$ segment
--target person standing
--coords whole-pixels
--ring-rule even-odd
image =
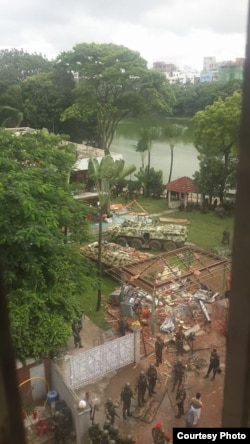
[[[81,348],[83,347],[81,343],[81,339],[80,332],[77,319],[72,322],[72,331],[74,339],[74,344],[76,349],[77,347]]]
[[[185,336],[183,332],[183,328],[184,327],[180,326],[178,331],[176,333],[176,338],[175,336],[176,341],[177,357],[178,355],[182,356],[183,354],[184,348]]]
[[[229,245],[230,243],[230,232],[228,227],[226,227],[222,234],[222,239],[221,244],[224,245]]]
[[[213,349],[210,355],[210,363],[208,368],[207,373],[204,378],[208,378],[211,371],[213,372],[213,376],[212,376],[211,380],[214,380],[218,369],[219,369],[220,363],[220,359],[216,349]]]
[[[157,392],[154,391],[157,379],[158,376],[157,371],[154,365],[154,364],[151,363],[146,373],[146,374],[148,381],[148,385],[149,397],[150,397]]]
[[[115,421],[115,417],[116,415],[119,419],[118,413],[117,415],[116,410],[113,402],[111,398],[108,398],[108,399],[105,404],[105,410],[106,418],[111,421],[111,425],[113,425]]]
[[[136,384],[136,389],[138,396],[138,406],[141,407],[144,405],[142,404],[146,402],[145,397],[146,390],[148,387],[147,378],[144,371],[141,371]]]
[[[162,364],[162,355],[164,344],[164,343],[160,336],[156,336],[155,346],[156,362],[156,367],[158,367],[161,362]]]
[[[181,387],[185,373],[185,367],[182,362],[182,360],[179,360],[175,362],[173,366],[173,375],[172,373],[173,381],[172,392],[174,392],[177,384],[179,389],[180,385]]]
[[[127,416],[131,416],[130,410],[131,404],[131,399],[135,397],[134,396],[129,382],[127,382],[123,388],[120,395],[120,398],[123,403],[123,419],[127,419]]]
[[[201,393],[197,392],[195,398],[194,396],[191,400],[191,405],[193,409],[193,426],[197,426],[198,422],[200,418],[201,412],[203,405],[201,398]]]
[[[176,418],[179,418],[184,415],[184,402],[186,398],[186,392],[184,386],[184,384],[181,384],[177,391],[176,396],[176,404],[178,409],[178,413],[176,416]]]

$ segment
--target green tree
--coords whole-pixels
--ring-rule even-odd
[[[241,110],[241,93],[235,92],[232,96],[228,97],[224,100],[220,99],[212,105],[206,107],[204,111],[197,112],[193,119],[194,129],[195,145],[201,155],[199,156],[202,175],[200,174],[199,182],[203,182],[202,187],[204,191],[206,182],[211,183],[215,178],[213,169],[216,165],[215,171],[219,171],[219,177],[217,181],[214,185],[219,192],[219,199],[223,201],[225,189],[235,184],[235,174],[237,162],[237,152],[239,136],[239,129]],[[205,192],[209,195],[209,189]],[[211,176],[209,181],[207,175]],[[215,162],[210,162],[212,158]]]
[[[102,228],[103,214],[110,201],[112,189],[117,183],[120,180],[132,174],[136,169],[135,165],[131,165],[125,168],[125,162],[123,159],[114,161],[110,154],[102,158],[100,164],[96,158],[91,158],[89,162],[88,175],[90,179],[94,181],[97,190],[99,201],[99,222],[98,245],[98,265],[99,277],[98,294],[96,311],[99,311],[101,306],[101,259],[102,251],[101,247],[102,243]]]
[[[110,147],[118,124],[126,117],[150,113],[165,116],[171,113],[174,97],[170,86],[163,76],[148,69],[146,61],[141,58],[139,54],[124,47],[111,44],[84,44],[75,45],[72,51],[61,54],[60,59],[61,63],[67,63],[70,70],[78,73],[79,81],[74,104],[62,113],[62,120],[74,118],[86,123],[90,119],[95,119],[97,124],[98,146],[104,150],[105,154],[109,154]]]
[[[17,136],[3,129],[0,133],[1,150],[0,155],[0,254],[3,262],[5,282],[8,295],[14,340],[18,357],[23,360],[29,356],[47,355],[52,349],[56,349],[66,341],[70,334],[69,323],[79,306],[79,299],[83,303],[85,290],[91,285],[95,286],[92,268],[79,250],[80,243],[87,240],[89,235],[85,204],[77,201],[73,198],[69,184],[69,175],[76,158],[75,147],[55,135],[50,135],[45,131]]]
[[[135,173],[135,175],[144,191],[143,194],[152,197],[156,198],[160,198],[165,188],[165,186],[163,183],[163,174],[162,170],[155,171],[154,167],[149,169],[141,168],[140,169],[136,175]]]
[[[180,140],[184,133],[186,129],[187,128],[183,126],[178,124],[165,124],[162,128],[161,132],[167,139],[169,143],[171,156],[169,174],[168,182],[170,182],[171,181],[173,165],[174,157],[174,148],[176,143]]]
[[[230,96],[235,92],[241,92],[242,86],[242,82],[237,80],[233,80],[226,83],[226,84],[218,82],[208,82],[191,84],[179,85],[172,85],[173,91],[176,97],[176,101],[174,105],[173,112],[173,116],[184,117],[193,117],[195,113],[199,111],[204,110],[206,106],[211,105],[220,98],[223,99]]]
[[[17,84],[7,85],[8,86],[3,87],[2,92],[0,95],[0,125],[3,127],[19,127],[23,121],[23,103],[21,86]]]
[[[50,62],[44,57],[40,54],[33,53],[31,54],[22,50],[13,49],[9,50],[5,49],[0,51],[0,75],[1,81],[5,81],[8,85],[12,84],[16,84],[20,83],[28,77],[40,73],[48,71],[50,66]]]

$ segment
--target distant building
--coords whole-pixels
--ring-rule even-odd
[[[163,73],[168,80],[170,84],[180,84],[193,83],[199,79],[199,72],[190,67],[186,66],[182,69],[178,68],[175,64],[159,61],[153,63],[153,70],[157,72]]]
[[[245,58],[238,58],[234,61],[229,60],[225,61],[217,62],[215,57],[204,57],[203,62],[203,69],[200,75],[200,83],[206,82],[217,81],[224,83],[228,82],[230,80],[243,80],[243,70]]]

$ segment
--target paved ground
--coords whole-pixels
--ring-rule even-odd
[[[173,427],[185,427],[184,418],[178,419],[174,418],[176,414],[175,397],[171,390],[171,384],[168,377],[171,373],[171,365],[176,357],[175,352],[164,350],[163,362],[158,369],[160,380],[157,384],[157,393],[153,399],[147,401],[146,407],[154,417],[151,423],[133,417],[125,421],[122,418],[121,407],[116,408],[120,418],[116,420],[116,424],[119,428],[122,434],[129,434],[138,439],[138,443],[143,444],[152,444],[151,433],[151,429],[158,421],[164,425],[164,429],[171,434]],[[147,344],[148,356],[142,359],[137,366],[131,365],[117,371],[100,381],[77,391],[79,399],[83,397],[85,392],[89,390],[100,398],[101,404],[95,418],[102,426],[105,420],[103,405],[108,397],[110,397],[119,404],[119,396],[124,383],[128,381],[131,383],[132,389],[135,385],[135,381],[141,370],[146,370],[150,364],[156,360],[153,352],[154,338],[150,339]],[[217,375],[215,381],[203,378],[206,371],[206,367],[202,370],[200,375],[192,371],[187,372],[186,384],[187,398],[190,399],[197,391],[201,392],[204,406],[202,412],[199,425],[202,427],[219,427],[221,424],[221,417],[223,397],[224,377],[224,371],[221,375]],[[210,352],[212,347],[217,347],[221,358],[222,368],[224,368],[225,356],[225,337],[219,333],[211,331],[208,329],[203,336],[198,339],[195,343],[195,348],[197,348],[197,354],[209,361]],[[82,341],[85,349],[74,349],[73,340],[69,342],[69,354],[76,354],[88,349],[103,342],[104,338],[103,332],[97,327],[86,317],[84,320],[84,326],[82,332]],[[134,416],[140,416],[143,412],[138,411],[136,400],[132,402],[132,412],[134,412]],[[153,414],[154,407],[156,407],[155,417]],[[166,339],[163,333],[162,338]]]

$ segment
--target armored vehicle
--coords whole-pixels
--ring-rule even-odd
[[[116,243],[123,246],[129,246],[138,249],[148,248],[155,251],[160,250],[167,251],[182,247],[186,243],[188,229],[184,226],[175,224],[157,225],[139,222],[124,221],[123,224],[114,226],[109,228],[105,235],[105,240]]]

